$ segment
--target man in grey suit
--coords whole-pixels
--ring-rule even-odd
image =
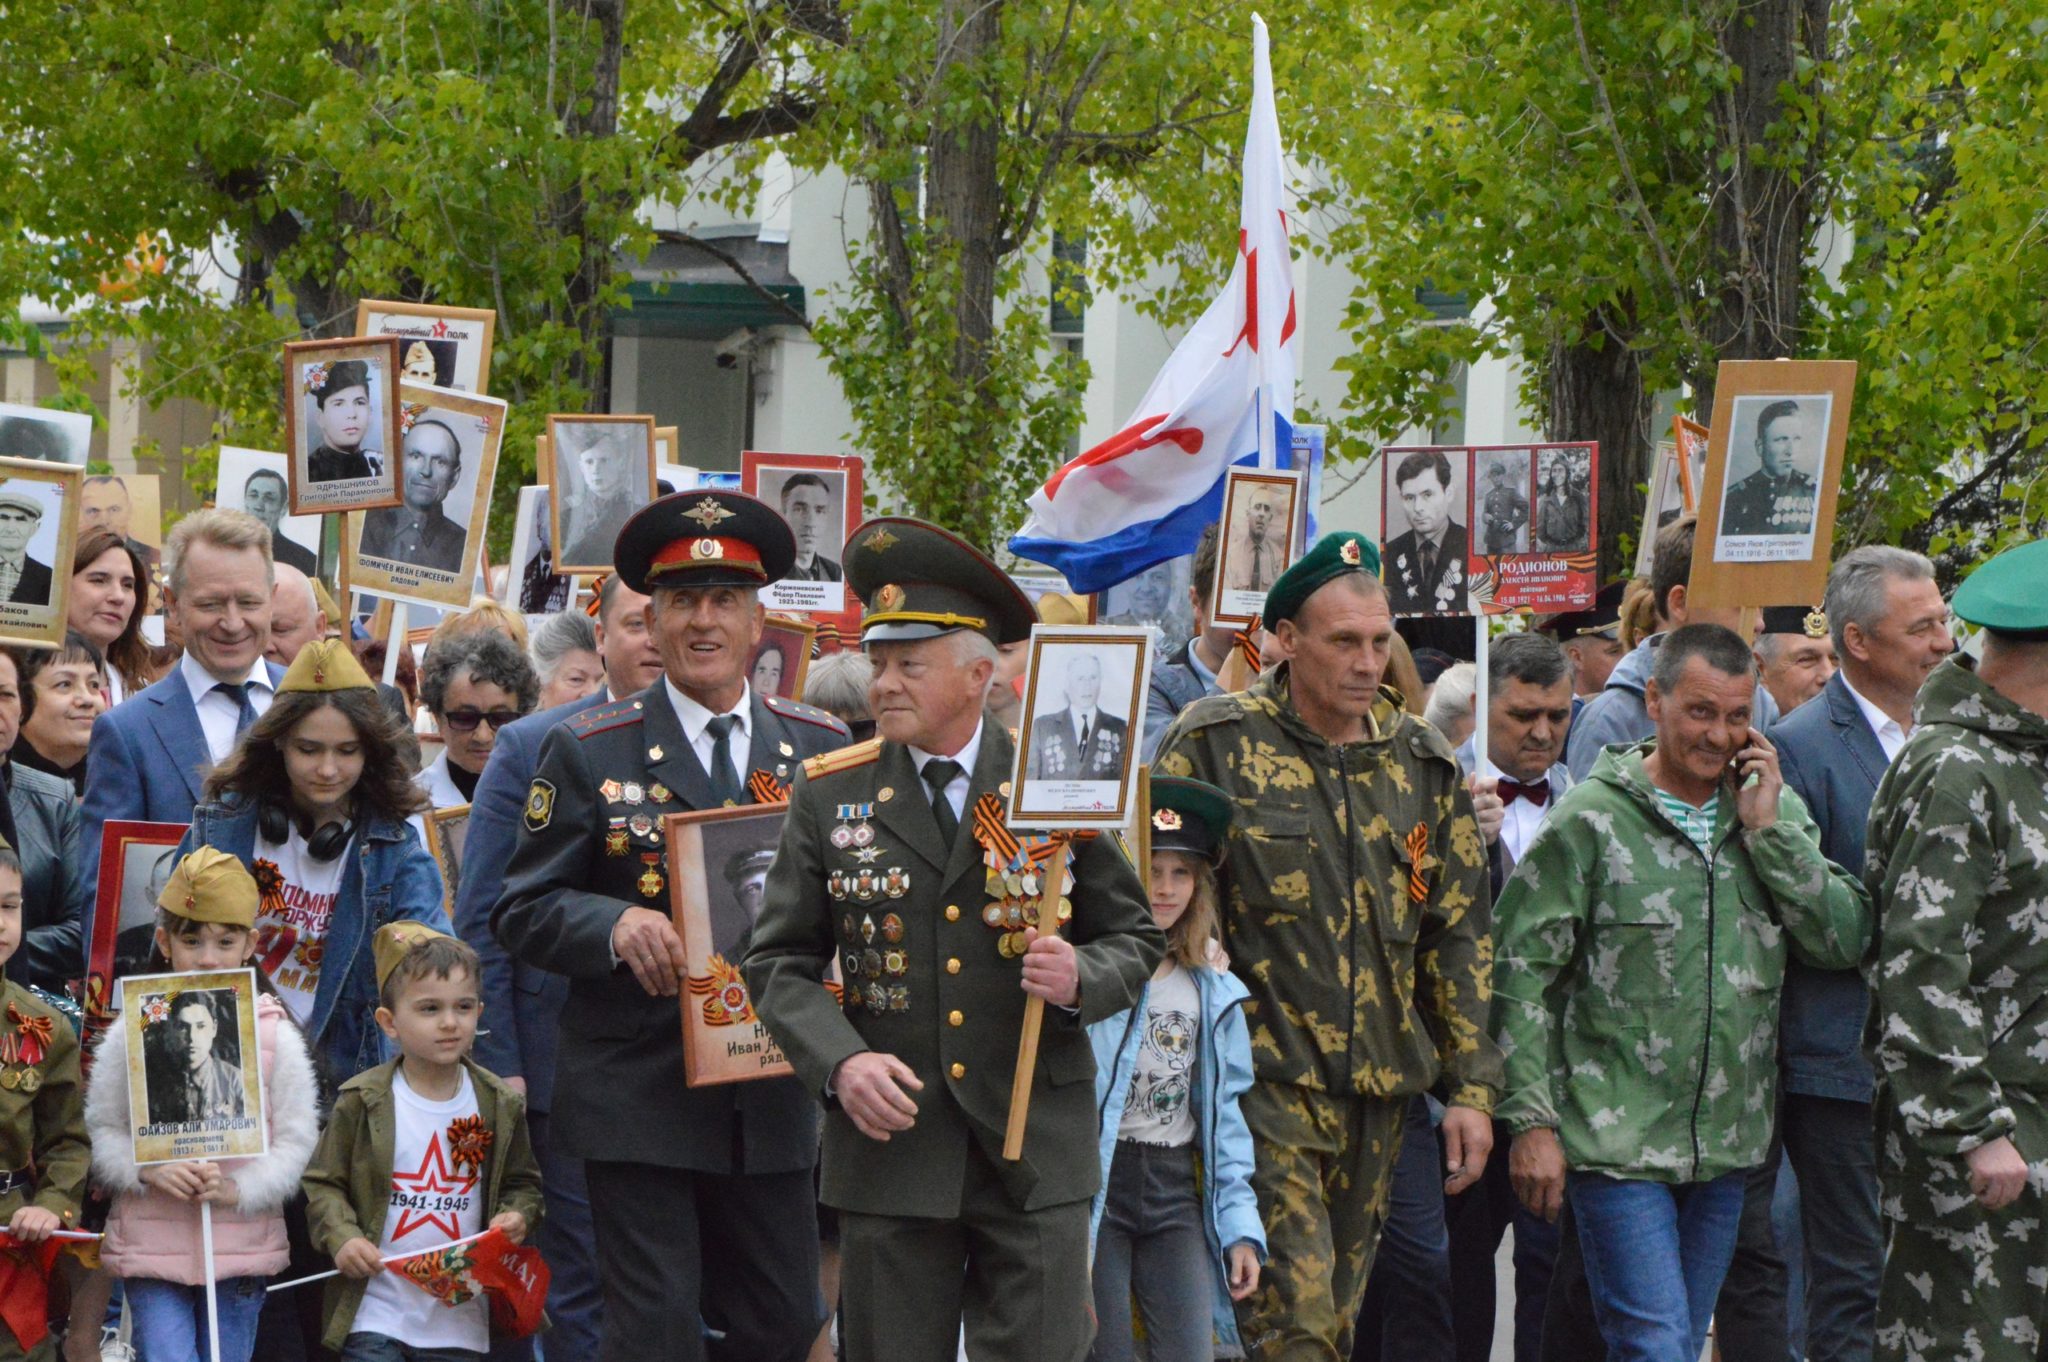
[[[491,928],[544,738],[560,723],[586,710],[640,693],[662,677],[662,665],[644,617],[648,599],[611,575],[601,589],[597,641],[607,685],[597,693],[520,719],[498,735],[473,797],[453,920],[458,934],[479,953],[485,1025],[477,1034],[474,1058],[526,1095],[530,1139],[543,1176],[547,1210],[539,1243],[551,1269],[549,1345],[560,1355],[584,1359],[598,1356],[602,1314],[590,1209],[582,1161],[562,1153],[551,1137],[558,1029],[569,992],[569,978],[509,957]]]
[[[1874,1074],[1861,1046],[1869,994],[1858,972],[1815,969],[1794,958],[1788,962],[1780,1016],[1781,1138],[1798,1180],[1808,1276],[1805,1306],[1806,1356],[1819,1362],[1870,1358],[1883,1259],[1873,1114]],[[1826,858],[1858,876],[1863,872],[1867,823],[1877,784],[1913,729],[1913,704],[1922,680],[1953,651],[1946,608],[1928,559],[1903,549],[1872,545],[1849,552],[1830,573],[1823,609],[1841,667],[1816,698],[1783,718],[1772,732],[1786,786],[1799,795],[1815,818]]]

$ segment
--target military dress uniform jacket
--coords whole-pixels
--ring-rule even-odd
[[[715,807],[709,778],[686,737],[660,680],[634,697],[584,711],[556,726],[546,737],[492,927],[512,955],[571,980],[560,1032],[550,1137],[571,1157],[653,1165],[714,1174],[791,1172],[813,1166],[817,1150],[815,1090],[784,1078],[691,1089],[686,1083],[678,999],[649,996],[611,949],[612,928],[628,906],[670,912],[670,876],[661,821],[666,813]],[[786,785],[804,759],[844,744],[846,727],[821,710],[757,692],[751,698],[751,745],[745,772],[765,771]],[[744,1166],[735,1167],[736,1134],[744,1134]]]
[[[1029,779],[1076,781],[1117,780],[1123,768],[1128,729],[1126,721],[1097,710],[1085,752],[1081,750],[1074,715],[1069,708],[1034,719],[1031,769],[1026,773]]]
[[[1438,731],[1405,712],[1397,692],[1384,686],[1372,713],[1374,734],[1350,744],[1329,744],[1302,720],[1289,700],[1290,665],[1283,663],[1244,692],[1199,699],[1181,714],[1162,742],[1155,772],[1207,781],[1232,794],[1237,809],[1221,874],[1226,949],[1251,995],[1246,1007],[1257,1079],[1344,1095],[1405,1098],[1439,1083],[1448,1102],[1490,1112],[1501,1084],[1501,1058],[1488,1032],[1492,950],[1485,850],[1452,748]]]
[[[1812,478],[1794,471],[1774,480],[1760,468],[1728,490],[1721,535],[1745,535],[1804,534],[1813,528],[1818,491]]]
[[[79,1043],[68,1019],[20,984],[0,979],[0,1107],[0,1181],[11,1173],[24,1173],[26,1182],[0,1194],[0,1229],[24,1205],[35,1205],[58,1215],[68,1227],[75,1227],[85,1190],[91,1151],[84,1119]]]
[[[840,1061],[866,1049],[896,1055],[923,1081],[914,1127],[883,1142],[868,1139],[836,1104],[827,1104],[821,1198],[827,1205],[856,1213],[945,1219],[959,1215],[970,1139],[978,1141],[1019,1207],[1034,1210],[1092,1197],[1099,1183],[1093,1056],[1085,1026],[1131,1007],[1164,952],[1139,876],[1112,837],[1075,842],[1068,934],[1077,947],[1079,1010],[1046,1007],[1023,1155],[1015,1164],[999,1159],[1025,1005],[1020,961],[999,948],[1006,934],[985,923],[988,872],[972,829],[974,801],[1005,786],[1014,764],[1014,743],[1005,729],[985,724],[960,830],[951,848],[943,845],[927,792],[907,748],[875,739],[808,765],[797,783],[744,970],[757,1008],[809,1092],[822,1093]],[[848,808],[868,811],[874,836],[868,846],[836,846],[832,835]],[[859,980],[848,971],[843,1006],[819,985],[834,956],[862,967]],[[871,898],[855,898],[862,870],[877,882]],[[892,870],[907,877],[900,899],[887,896]]]

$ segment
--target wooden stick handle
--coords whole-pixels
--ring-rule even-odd
[[[1032,994],[1026,1002],[1002,1155],[1007,1161],[1021,1159],[1045,1006],[1044,998]],[[1039,931],[1043,934],[1058,931],[1057,905],[1066,890],[1070,844],[1062,840],[1059,851],[1048,863],[1040,900]]]

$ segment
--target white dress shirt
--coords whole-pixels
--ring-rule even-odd
[[[960,765],[962,771],[945,788],[945,793],[958,821],[965,822],[966,802],[982,736],[982,727],[979,722],[971,738],[951,759]],[[928,762],[940,759],[940,755],[909,745],[908,750],[922,782],[924,768]],[[928,785],[923,788],[928,799],[930,792]]]
[[[212,762],[218,764],[233,750],[241,707],[236,699],[215,689],[221,683],[187,651],[180,660],[179,669],[190,691]],[[265,660],[259,655],[244,679],[252,684],[249,691],[250,705],[259,718],[267,711],[276,693]]]
[[[1099,710],[1095,708],[1085,710],[1075,709],[1071,711],[1071,720],[1077,748],[1081,750],[1084,758],[1087,739],[1099,721]]]
[[[1844,686],[1856,703],[1877,740],[1888,763],[1896,760],[1911,731],[1864,696],[1850,682],[1845,670],[1841,674]]]
[[[1499,833],[1499,841],[1513,862],[1518,864],[1561,793],[1554,775],[1546,773],[1552,781],[1549,799],[1539,806],[1520,796],[1506,803],[1504,820]],[[1496,779],[1511,779],[1485,756],[1476,757],[1478,776]]]
[[[665,675],[663,682],[671,705],[702,768],[716,779],[712,767],[715,738],[707,732],[709,724],[718,714],[684,694]],[[743,789],[746,782],[746,764],[749,758],[751,738],[751,712],[750,687],[743,681],[742,692],[735,708],[724,713],[732,714],[738,721],[728,738],[729,758],[736,787]]]

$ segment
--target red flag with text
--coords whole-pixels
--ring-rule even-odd
[[[488,1296],[494,1329],[513,1337],[528,1337],[540,1327],[551,1274],[537,1249],[513,1244],[501,1231],[491,1230],[475,1241],[390,1262],[387,1268],[451,1307],[468,1303],[480,1292]]]
[[[54,1260],[65,1245],[53,1238],[31,1246],[0,1230],[0,1319],[25,1353],[32,1350],[48,1335],[48,1277]]]

